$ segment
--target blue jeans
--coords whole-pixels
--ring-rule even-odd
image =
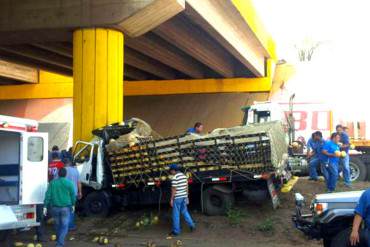
[[[312,157],[309,163],[309,177],[312,179],[316,180],[318,179],[317,168],[319,167],[320,163],[320,159],[315,157]]]
[[[71,209],[69,220],[69,230],[76,229],[75,218],[75,214]]]
[[[55,222],[55,227],[57,238],[57,242],[56,246],[64,246],[64,241],[66,236],[68,232],[69,220],[71,212],[71,207],[52,207],[51,209],[52,217],[54,218]]]
[[[339,170],[338,168],[338,164],[336,163],[329,162],[328,167],[327,165],[328,179],[326,180],[327,188],[330,191],[335,191],[336,188],[336,184],[338,179],[338,174]]]
[[[195,225],[188,211],[187,206],[187,198],[181,198],[177,199],[174,199],[172,213],[172,231],[174,234],[178,234],[181,232],[180,219],[180,213],[182,214],[185,220],[189,227],[193,228],[196,226]]]
[[[326,182],[328,181],[329,177],[328,166],[329,166],[328,162],[322,162],[321,165],[321,172]]]
[[[343,172],[344,182],[346,185],[350,185],[351,184],[350,175],[351,175],[350,173],[349,160],[350,158],[347,152],[347,155],[340,160],[341,168]]]

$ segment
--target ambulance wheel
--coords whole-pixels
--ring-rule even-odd
[[[109,212],[109,203],[108,199],[104,193],[102,192],[93,192],[89,194],[88,194],[86,198],[84,200],[83,205],[84,213],[88,216],[93,216],[104,217],[108,216]]]
[[[349,164],[350,168],[351,176],[350,175],[351,181],[365,181],[367,177],[367,169],[365,164],[359,159],[355,157],[351,157],[350,160]]]
[[[234,203],[235,199],[233,193],[228,193],[217,190],[211,187],[204,191],[203,198],[204,213],[207,215],[211,216],[220,215],[224,215],[226,214],[228,209],[234,205]]]

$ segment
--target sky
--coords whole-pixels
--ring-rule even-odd
[[[364,119],[370,123],[370,92],[369,88],[370,80],[368,73],[370,69],[370,30],[369,26],[370,22],[370,1],[366,0],[253,0],[254,4],[266,28],[272,35],[277,45],[278,58],[297,65],[297,72],[293,80],[298,93],[297,97],[305,100],[308,98],[314,101],[320,101],[331,105],[337,112],[351,119]],[[322,43],[315,52],[310,63],[298,63],[297,49],[293,46],[301,44],[304,39],[308,39]]]

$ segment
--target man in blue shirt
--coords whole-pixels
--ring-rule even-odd
[[[201,134],[203,131],[203,124],[199,122],[196,122],[193,128],[189,128],[186,133],[190,133]]]
[[[355,209],[355,218],[354,216],[352,231],[350,237],[350,241],[352,246],[353,246],[357,245],[360,241],[360,237],[359,232],[361,224],[363,220],[365,221],[367,240],[368,241],[367,246],[370,247],[370,189],[367,189],[361,196],[359,201]]]
[[[318,179],[317,169],[320,165],[320,158],[322,155],[322,148],[324,144],[324,141],[322,137],[322,133],[319,131],[317,131],[312,134],[312,137],[308,140],[307,145],[307,156],[309,160],[309,180],[312,180],[317,181]]]
[[[337,125],[336,128],[337,133],[339,133],[340,137],[340,145],[341,150],[346,152],[347,155],[344,157],[340,159],[341,170],[343,171],[343,174],[345,186],[350,187],[351,187],[350,173],[349,160],[350,159],[349,155],[349,151],[350,143],[348,134],[345,132],[344,131],[344,127],[341,125]]]
[[[339,165],[340,149],[338,144],[340,140],[340,136],[339,133],[334,132],[331,136],[330,141],[328,141],[324,144],[322,152],[327,158],[328,162],[326,166],[327,175],[326,182],[327,188],[329,193],[335,191],[336,185],[338,179]]]

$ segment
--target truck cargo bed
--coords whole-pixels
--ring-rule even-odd
[[[251,176],[265,172],[272,172],[278,169],[282,166],[282,158],[283,154],[287,149],[284,137],[284,132],[281,123],[277,122],[256,125],[245,127],[240,126],[232,128],[216,130],[206,136],[190,135],[185,135],[160,139],[159,140],[141,139],[135,146],[122,148],[108,151],[108,161],[113,175],[114,183],[136,184],[159,181],[166,181],[169,176],[168,165],[174,163],[181,165],[184,171],[188,176],[200,181],[211,173],[224,174],[243,176]],[[277,144],[275,140],[279,140]]]

